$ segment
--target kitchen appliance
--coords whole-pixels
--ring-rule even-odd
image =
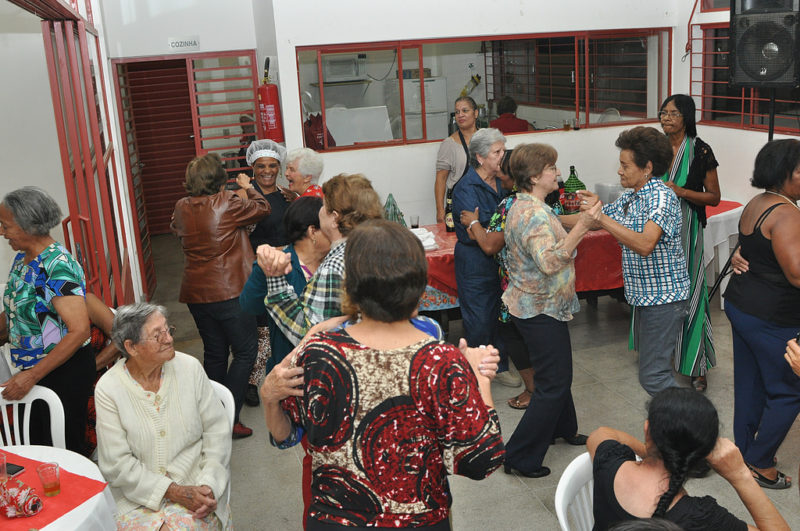
[[[446,77],[430,77],[424,79],[426,128],[428,140],[437,140],[445,138],[449,135],[448,128],[449,108],[448,110]],[[403,92],[406,126],[406,139],[422,139],[422,104],[420,94],[420,79],[403,79]],[[385,98],[392,121],[392,130],[394,138],[398,139],[402,138],[402,132],[400,112],[399,84],[397,79],[386,81],[385,88]]]
[[[350,54],[331,54],[322,56],[323,81],[326,83],[332,83],[354,81],[362,81],[367,79],[366,60],[366,53]]]

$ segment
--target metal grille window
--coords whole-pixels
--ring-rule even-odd
[[[669,31],[665,30],[635,30],[622,33],[608,35],[592,33],[575,36],[563,36],[521,40],[495,40],[487,44],[487,87],[489,100],[511,95],[518,104],[532,107],[569,110],[579,115],[582,124],[594,125],[606,122],[655,118],[658,104],[665,97],[668,78]]]
[[[473,38],[456,41],[439,40],[300,47],[297,51],[298,75],[306,146],[321,150],[391,145],[440,140],[452,132],[453,122],[451,115],[455,99],[462,95],[472,95],[479,107],[479,127],[485,127],[496,117],[495,104],[502,96],[512,96],[518,104],[517,116],[526,120],[536,129],[561,128],[566,122],[594,126],[615,122],[656,119],[660,102],[668,94],[671,32],[668,28],[609,32],[501,37],[488,41]]]
[[[768,109],[770,89],[748,88],[728,85],[729,26],[725,24],[692,26],[691,79],[691,95],[700,103],[701,122],[744,129],[761,130],[768,129]],[[776,88],[775,125],[776,132],[788,134],[800,134],[800,88]]]

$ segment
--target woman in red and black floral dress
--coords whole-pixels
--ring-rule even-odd
[[[264,400],[266,419],[275,445],[286,448],[306,432],[313,462],[312,501],[308,516],[307,530],[371,527],[450,529],[448,517],[451,500],[446,474],[457,474],[482,480],[503,463],[504,448],[490,390],[499,356],[493,347],[468,349],[462,339],[460,349],[420,332],[410,321],[427,282],[427,265],[421,243],[410,231],[390,221],[374,220],[360,224],[349,236],[345,256],[345,292],[343,308],[350,315],[360,314],[361,321],[344,329],[317,334],[304,346],[291,369],[289,359],[275,368],[275,372],[288,371],[304,389],[283,401],[280,389],[270,390]]]

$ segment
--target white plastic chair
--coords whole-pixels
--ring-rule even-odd
[[[564,471],[559,481],[555,495],[555,509],[562,531],[591,531],[594,523],[593,512],[593,474],[592,461],[587,451],[574,459]],[[573,527],[569,525],[568,515],[572,517]]]
[[[220,399],[227,414],[228,414],[230,427],[232,431],[234,423],[235,407],[234,397],[229,389],[222,384],[216,381],[210,380],[211,385],[219,399]]]
[[[32,405],[35,400],[42,400],[46,402],[49,410],[50,418],[51,436],[54,447],[66,449],[65,438],[65,421],[63,405],[55,392],[48,388],[35,384],[23,399],[15,401],[4,400],[0,394],[0,419],[2,423],[2,431],[0,431],[0,443],[4,446],[30,444],[30,428]],[[11,415],[9,416],[7,406],[11,406]],[[5,388],[0,387],[0,393]]]
[[[217,396],[221,401],[229,419],[229,429],[232,430],[234,424],[235,408],[235,403],[234,398],[230,390],[222,384],[213,380],[209,380]],[[226,490],[226,498],[224,501],[225,505],[230,503],[231,489],[231,473],[230,464],[229,462],[228,471],[229,478]]]

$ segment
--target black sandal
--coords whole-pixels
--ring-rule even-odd
[[[776,478],[777,479],[771,480],[761,474],[752,466],[748,464],[748,467],[753,474],[756,481],[762,488],[778,490],[786,489],[792,486],[791,480],[783,473],[778,470]]]

